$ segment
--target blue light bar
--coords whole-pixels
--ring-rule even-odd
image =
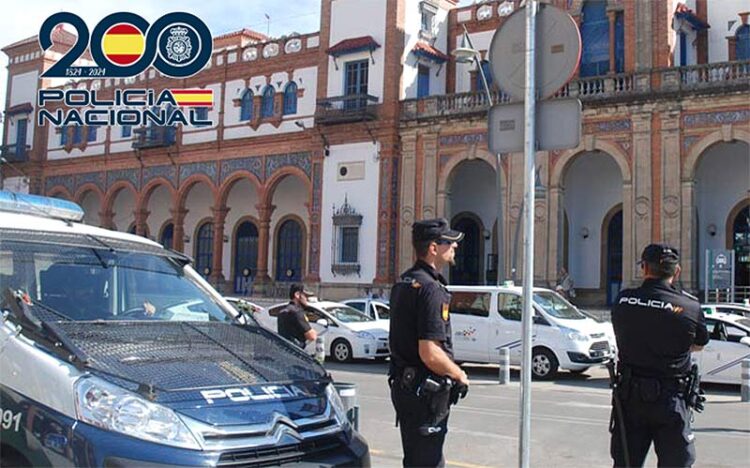
[[[61,199],[27,194],[23,194],[2,190],[0,193],[0,211],[10,212],[55,218],[70,221],[81,222],[84,216],[84,212],[82,208],[75,203]]]

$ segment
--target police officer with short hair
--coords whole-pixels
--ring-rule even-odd
[[[401,275],[399,280],[393,287],[390,298],[391,311],[390,330],[391,363],[389,373],[392,400],[400,429],[404,455],[403,466],[444,466],[444,460],[442,450],[447,430],[448,404],[443,405],[444,411],[437,417],[426,384],[448,378],[462,386],[464,390],[463,397],[468,386],[468,376],[453,360],[449,307],[451,296],[446,288],[447,282],[440,272],[446,265],[453,265],[457,244],[463,237],[463,233],[451,229],[446,219],[432,219],[415,222],[412,229],[412,243],[418,258],[415,264]]]
[[[307,319],[305,308],[308,304],[307,299],[315,294],[306,290],[302,284],[292,284],[289,291],[290,303],[283,309],[279,313],[277,319],[277,327],[279,335],[291,341],[300,347],[304,349],[308,341],[315,341],[317,337],[317,332],[312,328]]]
[[[679,252],[667,244],[651,244],[643,250],[640,263],[644,273],[644,283],[638,288],[622,290],[612,310],[612,321],[619,350],[618,378],[614,404],[611,431],[611,455],[616,467],[629,465],[642,466],[650,446],[653,441],[660,466],[690,467],[695,461],[694,436],[691,429],[691,409],[687,403],[690,393],[691,351],[700,351],[709,339],[703,314],[696,298],[676,288],[673,284],[680,275]]]

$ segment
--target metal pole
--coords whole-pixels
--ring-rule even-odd
[[[709,280],[708,276],[709,272],[709,254],[710,250],[706,249],[705,254],[704,278],[704,302],[708,302],[708,298]]]
[[[741,402],[750,402],[750,359],[744,359],[741,364]]]
[[[502,161],[500,153],[496,154],[496,193],[497,208],[496,212],[497,222],[497,267],[496,284],[501,285],[504,278],[504,254],[503,250],[504,246],[503,225],[502,194]],[[489,108],[488,112],[491,110],[494,103],[485,73],[480,60],[477,55],[473,56],[480,75],[486,95]],[[475,50],[465,25],[463,25],[465,38],[468,46],[473,50]]]
[[[499,368],[498,383],[501,385],[506,385],[510,383],[510,347],[502,347],[499,351]]]
[[[521,369],[522,375],[521,410],[519,456],[519,467],[526,468],[530,466],[531,378],[531,358],[533,281],[534,241],[534,210],[535,158],[536,145],[535,134],[535,105],[536,97],[535,74],[535,42],[537,1],[529,0],[526,7],[526,53],[525,66],[526,76],[525,103],[525,147],[524,196],[526,210],[525,215],[524,243],[523,304],[522,326],[523,330],[522,344],[523,348]]]

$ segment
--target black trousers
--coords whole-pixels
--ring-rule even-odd
[[[629,459],[632,466],[642,466],[653,441],[659,467],[691,467],[696,459],[693,433],[691,427],[691,412],[684,399],[675,392],[668,392],[661,395],[654,401],[645,401],[639,396],[637,386],[622,402]],[[620,433],[621,422],[617,418],[614,407],[612,415],[614,423],[611,428],[611,438],[610,451],[615,467],[626,467],[625,456]]]
[[[442,431],[429,435],[421,435],[419,427],[430,423],[430,414],[427,401],[416,396],[414,392],[402,388],[398,380],[391,385],[391,397],[399,422],[403,452],[404,453],[403,462],[403,467],[442,467],[446,464],[443,455],[443,447],[447,431],[447,416],[439,425]]]

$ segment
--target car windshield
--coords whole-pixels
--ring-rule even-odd
[[[582,314],[577,308],[569,303],[558,294],[552,291],[539,291],[534,293],[534,302],[543,309],[546,313],[555,318],[569,320],[579,320],[587,318],[586,315]]]
[[[0,287],[26,292],[35,303],[40,305],[37,315],[47,306],[47,313],[43,318],[49,320],[71,320],[76,321],[105,320],[219,321],[230,322],[233,316],[218,303],[205,287],[188,274],[181,263],[173,258],[149,253],[35,242],[0,241]]]
[[[344,305],[339,305],[335,306],[330,306],[322,307],[322,309],[338,320],[344,323],[359,322],[367,322],[375,320],[351,307]]]
[[[737,318],[736,323],[743,326],[749,330],[750,330],[750,319],[742,318],[743,319],[738,319]]]

